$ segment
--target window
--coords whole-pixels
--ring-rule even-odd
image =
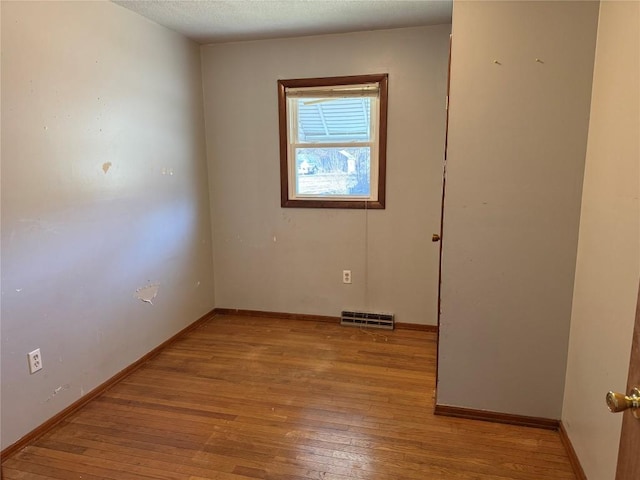
[[[388,74],[373,75],[289,80],[278,80],[280,145],[281,207],[342,208],[360,208],[383,209],[385,205],[387,91]]]

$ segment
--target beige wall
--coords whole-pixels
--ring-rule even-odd
[[[214,45],[203,48],[203,72],[216,280],[216,306],[221,307],[337,316],[345,307],[395,313],[397,322],[436,324],[438,245],[430,243],[430,233],[439,231],[449,25],[394,30]],[[280,207],[277,92],[277,79],[363,74],[389,73],[387,209],[370,212],[327,209],[284,209]],[[342,269],[352,269],[353,284],[342,284]]]
[[[625,392],[640,272],[640,210],[638,198],[640,194],[640,4],[636,2],[608,2],[601,2],[594,74],[590,123],[584,182],[567,372],[562,419],[588,478],[596,480],[614,480],[622,416],[609,414],[604,403],[604,394],[610,390]]]
[[[2,226],[2,302],[1,306],[2,382],[2,448],[6,447],[214,307],[209,214],[205,156],[199,46],[109,2],[2,2]],[[133,297],[137,288],[157,282],[160,288],[152,306]],[[31,376],[27,369],[27,352],[40,347],[45,369]]]
[[[560,418],[562,402],[573,283],[598,10],[597,2],[470,2],[454,2],[448,170],[443,243],[443,285],[439,362],[438,404],[549,418]]]

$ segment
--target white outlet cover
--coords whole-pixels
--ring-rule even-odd
[[[31,374],[35,373],[43,368],[42,358],[41,354],[40,349],[37,349],[28,353],[29,369]]]

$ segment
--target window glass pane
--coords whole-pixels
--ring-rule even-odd
[[[370,141],[371,128],[371,109],[372,99],[367,97],[357,97],[353,98],[297,98],[292,100],[297,102],[298,112],[298,143],[324,142],[329,143],[357,141]]]
[[[296,195],[333,196],[360,196],[369,197],[371,193],[371,174],[370,156],[371,152],[369,147],[333,147],[329,148],[295,148],[296,165]]]

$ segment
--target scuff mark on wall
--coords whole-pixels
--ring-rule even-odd
[[[65,390],[67,390],[72,386],[69,384],[65,384],[56,388],[53,392],[45,401],[40,403],[45,403],[51,401],[56,395]]]
[[[43,232],[47,233],[56,234],[56,235],[60,233],[59,224],[52,222],[39,219],[22,218],[19,221],[20,224],[24,225],[24,232],[29,233],[38,233]],[[12,239],[13,241],[14,232],[12,232]]]
[[[103,162],[102,169],[105,174],[106,174],[112,165],[112,163],[110,162],[105,162],[104,164]]]
[[[138,288],[135,292],[134,297],[142,301],[153,305],[152,301],[157,295],[159,287],[158,283],[154,284],[151,284],[147,286]]]

